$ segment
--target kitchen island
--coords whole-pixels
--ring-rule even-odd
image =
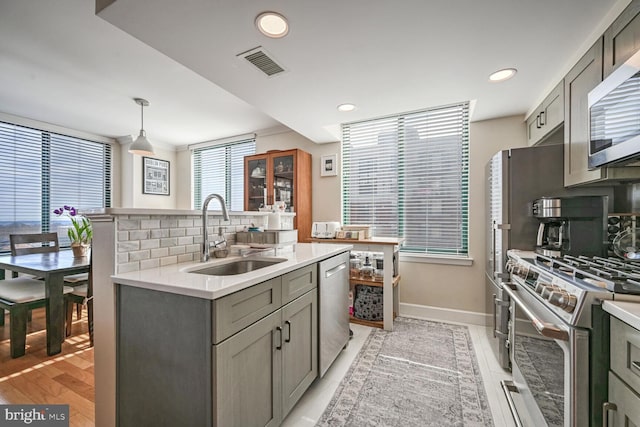
[[[317,263],[349,251],[350,245],[297,244],[296,250],[279,252],[277,256],[232,257],[203,263],[193,262],[112,275],[116,293],[116,421],[119,426],[143,425],[153,419],[153,425],[278,425],[318,375]],[[224,276],[201,274],[194,271],[215,266],[223,266],[246,261],[277,262],[247,273]]]
[[[144,286],[145,280],[153,282],[154,270],[156,278],[163,274],[184,275],[196,281],[204,279],[180,270],[199,264],[202,241],[202,212],[198,210],[110,208],[86,212],[93,225],[94,233],[92,247],[93,267],[95,351],[95,427],[116,427],[116,286],[111,276],[130,274],[122,280],[137,281],[139,286]],[[229,245],[234,243],[235,233],[252,224],[261,224],[265,217],[262,212],[229,212],[230,221],[221,221],[221,212],[209,210],[209,235],[214,234],[222,225]],[[297,244],[295,263],[277,266],[279,274],[286,274],[285,269],[315,263],[314,257],[331,256],[331,251],[323,254],[324,249],[312,249],[311,245]],[[179,320],[178,310],[174,308],[169,315]],[[272,269],[262,269],[261,274],[275,273]],[[168,286],[160,278],[159,286]],[[306,250],[310,258],[302,259]],[[243,284],[250,286],[252,280],[248,280]],[[173,341],[170,337],[167,345]]]

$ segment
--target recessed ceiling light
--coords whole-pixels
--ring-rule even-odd
[[[338,111],[344,112],[348,112],[352,111],[356,109],[356,107],[354,104],[346,103],[345,104],[341,104],[337,106]]]
[[[499,70],[493,73],[489,76],[489,80],[493,82],[497,82],[504,81],[511,78],[512,77],[516,74],[517,70],[514,68],[509,68],[505,69]]]
[[[260,32],[266,36],[272,38],[281,38],[287,35],[289,30],[288,24],[286,18],[280,14],[275,12],[263,12],[256,18],[255,23]]]

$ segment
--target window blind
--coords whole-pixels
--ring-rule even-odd
[[[375,237],[401,237],[406,240],[402,252],[433,254],[466,255],[468,251],[468,233],[469,107],[468,103],[447,106],[365,121],[342,124],[343,224],[371,224]]]
[[[58,232],[61,247],[68,246],[69,242],[66,231],[71,222],[66,218],[55,216],[52,212],[55,208],[66,205],[73,206],[80,210],[91,208],[109,207],[111,203],[111,148],[109,144],[81,139],[16,125],[10,123],[0,122],[0,168],[3,172],[0,176],[0,195],[3,202],[0,206],[0,252],[9,251],[9,234],[18,233]]]
[[[194,149],[192,155],[194,175],[194,209],[201,209],[204,198],[211,193],[216,193],[222,195],[231,211],[244,211],[244,157],[255,153],[255,138]]]

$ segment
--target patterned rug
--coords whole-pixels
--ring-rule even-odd
[[[394,321],[393,333],[378,329],[372,331],[335,393],[316,426],[387,426],[391,427],[460,426],[494,426],[478,365],[467,327],[431,321],[397,317]]]

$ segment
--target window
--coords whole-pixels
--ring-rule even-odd
[[[201,209],[203,200],[211,193],[216,193],[222,195],[231,211],[244,211],[244,157],[255,153],[255,137],[235,142],[208,146],[194,149],[192,154],[194,175],[194,209]]]
[[[20,233],[58,232],[61,247],[68,246],[69,242],[66,231],[70,224],[68,219],[55,216],[52,212],[55,208],[65,205],[70,205],[80,209],[109,207],[111,202],[111,148],[109,144],[91,141],[7,123],[0,121],[0,200],[0,252],[9,251],[9,234]]]
[[[375,237],[402,237],[406,240],[402,252],[433,254],[468,255],[468,174],[469,108],[468,103],[454,105],[366,121],[343,124],[343,189],[343,224],[371,224]]]

